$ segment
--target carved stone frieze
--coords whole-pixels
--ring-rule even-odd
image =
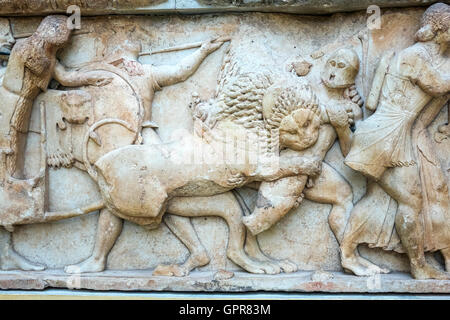
[[[304,16],[269,13],[235,13],[188,16],[103,16],[109,12],[164,5],[157,1],[75,1],[85,14],[81,17],[81,29],[73,30],[66,15],[49,14],[44,17],[14,17],[19,14],[63,12],[70,1],[0,1],[0,111],[0,287],[7,289],[58,287],[73,288],[72,277],[81,277],[76,287],[100,290],[248,291],[259,290],[289,291],[450,293],[450,161],[449,107],[450,79],[450,6],[439,2],[424,8],[388,9],[379,18],[380,29],[369,28],[365,11],[325,16]],[[348,4],[347,11],[360,10],[366,5],[352,1],[334,1],[332,6],[317,11],[311,2],[261,3],[276,8],[295,6],[308,13],[339,11]],[[203,1],[200,6],[258,7],[259,3]],[[375,276],[380,280],[376,287],[365,280]],[[412,1],[398,1],[397,5],[408,5]]]

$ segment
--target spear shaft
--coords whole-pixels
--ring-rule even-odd
[[[205,42],[196,42],[192,43],[176,46],[166,48],[158,50],[146,52],[142,52],[138,55],[140,56],[157,54],[184,50],[201,47],[204,43]],[[222,37],[220,38],[216,39],[212,42],[222,42],[231,41],[231,37]]]

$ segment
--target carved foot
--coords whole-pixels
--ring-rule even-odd
[[[285,273],[292,273],[298,271],[298,265],[293,262],[287,259],[283,260],[278,261],[278,264]]]
[[[445,272],[437,269],[427,263],[426,265],[420,267],[411,265],[411,273],[414,278],[420,280],[431,279],[446,280],[450,280],[450,273]]]
[[[198,267],[204,266],[210,262],[210,259],[206,252],[201,252],[196,254],[192,254],[184,264],[180,265],[176,264],[168,265],[161,265],[157,266],[152,275],[159,276],[171,276],[180,277],[187,276],[190,272],[192,270]]]
[[[264,270],[264,273],[269,274],[280,274],[282,271],[282,269],[276,261],[256,261],[261,269]]]
[[[261,263],[265,263],[268,266],[270,266],[270,269],[269,274],[278,274],[282,272],[283,270],[281,266],[280,265],[280,261],[273,259],[270,258],[262,254],[257,255],[249,254],[250,257],[254,260]]]
[[[382,274],[389,273],[390,270],[382,268],[361,257],[353,257],[351,258],[342,259],[341,263],[343,268],[352,272],[358,276],[372,276],[376,274]]]
[[[13,250],[9,250],[6,254],[1,257],[0,268],[3,270],[12,270],[35,271],[40,271],[45,270],[46,266],[36,263],[32,262],[20,255]]]
[[[65,272],[71,274],[85,273],[94,272],[99,272],[104,271],[105,267],[105,262],[94,258],[92,256],[80,263],[73,265],[66,266],[64,269]]]
[[[255,256],[250,254],[251,257],[264,263],[271,265],[272,269],[273,270],[269,273],[272,274],[277,274],[282,272],[289,273],[295,272],[298,270],[298,266],[294,263],[291,261],[287,259],[283,260],[279,260],[259,255],[260,256]]]
[[[294,263],[289,260],[280,260],[272,258],[268,256],[263,253],[256,238],[248,233],[247,234],[246,246],[245,248],[249,256],[254,259],[264,262],[271,263],[274,269],[274,272],[279,273],[284,272],[289,273],[298,271],[298,266]]]
[[[153,275],[156,276],[168,276],[183,277],[188,275],[190,271],[190,270],[183,265],[180,265],[175,264],[171,265],[160,265],[153,271]]]

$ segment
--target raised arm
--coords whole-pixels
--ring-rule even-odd
[[[64,66],[57,61],[53,73],[53,78],[57,81],[62,85],[68,87],[74,87],[86,85],[102,86],[110,83],[113,79],[100,72],[82,72],[70,70],[66,70]]]
[[[157,82],[161,87],[175,84],[184,81],[189,77],[195,72],[206,57],[211,53],[219,48],[223,43],[218,41],[208,40],[196,51],[190,55],[181,60],[178,64],[174,65],[169,65],[159,66],[154,68],[154,75]]]

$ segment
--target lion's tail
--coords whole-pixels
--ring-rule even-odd
[[[102,126],[108,124],[117,124],[121,125],[129,130],[134,133],[137,133],[130,124],[123,120],[119,119],[112,118],[109,118],[98,121],[91,126],[89,128],[84,137],[83,146],[83,162],[85,166],[88,173],[94,181],[98,182],[98,173],[91,164],[88,155],[88,147],[89,139],[95,135],[95,131]]]
[[[105,204],[104,201],[100,200],[99,201],[83,207],[74,209],[73,210],[63,211],[45,212],[44,216],[40,222],[48,222],[61,220],[79,216],[93,212],[105,208]]]

